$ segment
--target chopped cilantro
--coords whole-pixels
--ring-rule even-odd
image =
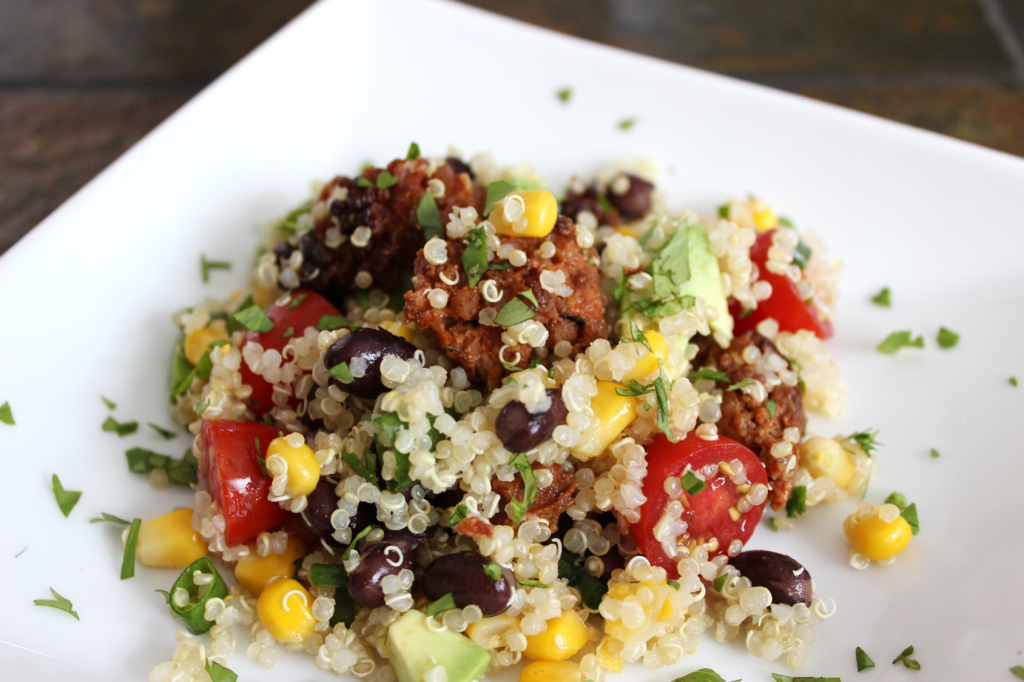
[[[519,453],[510,461],[511,465],[519,471],[524,484],[524,497],[523,501],[517,500],[512,494],[510,503],[513,514],[513,520],[517,527],[537,497],[537,485],[535,476],[532,468],[525,453]]]
[[[303,301],[307,296],[307,294],[303,293],[292,298],[288,306],[288,310],[292,310],[298,307]]]
[[[358,458],[354,453],[343,451],[341,457],[342,461],[355,471],[359,475],[373,485],[378,485],[379,480],[373,471],[372,471],[362,462]]]
[[[434,196],[430,191],[426,191],[421,198],[417,208],[416,215],[417,220],[423,230],[426,242],[435,237],[443,237],[444,233],[442,219]]]
[[[406,160],[411,160],[418,159],[421,155],[420,147],[416,141],[411,142],[406,155]]]
[[[359,177],[357,180],[357,186],[364,188],[370,188],[374,187],[374,183],[369,180],[368,178],[364,177]]]
[[[914,647],[909,645],[892,663],[895,665],[902,662],[906,668],[914,670],[920,670],[921,668],[919,662],[909,657],[914,654]]]
[[[198,400],[195,407],[197,416],[201,416],[209,406],[210,401],[209,398]]]
[[[103,512],[101,517],[90,519],[89,523],[91,524],[107,522],[123,525],[129,525],[132,523],[128,521],[107,513]]]
[[[940,327],[937,338],[940,348],[944,349],[948,349],[956,346],[960,338],[958,334],[944,327]]]
[[[633,128],[637,122],[637,118],[633,117],[635,118],[630,118],[619,121],[618,125],[619,129],[624,130],[629,130]]]
[[[932,450],[931,448],[930,454],[931,458],[937,459],[941,456],[938,450],[933,448]]]
[[[653,318],[661,318],[675,315],[694,306],[695,304],[695,298],[689,294],[669,300],[656,300],[654,297],[634,302],[636,306],[645,316]]]
[[[746,308],[741,310],[737,317],[740,319],[744,319],[749,316],[753,314],[754,309],[750,308]]]
[[[668,382],[664,369],[659,359],[659,368],[660,376],[653,383],[655,390],[657,402],[657,426],[666,436],[669,441],[674,443],[676,441],[669,422],[669,407],[666,383]]]
[[[877,305],[888,308],[891,307],[891,293],[889,288],[885,286],[878,294],[871,298],[871,301]]]
[[[112,410],[116,409],[117,405],[112,401],[101,395],[101,399],[107,407],[108,409]]]
[[[875,450],[882,445],[877,439],[879,431],[864,430],[866,431],[856,432],[847,436],[847,440],[856,442],[863,452],[869,456],[872,456]]]
[[[197,482],[198,462],[190,449],[186,450],[182,458],[178,459],[141,448],[133,448],[125,452],[129,471],[136,473],[148,473],[154,469],[163,469],[167,472],[170,482],[181,485],[189,485]]]
[[[212,682],[237,682],[237,674],[231,670],[217,662],[212,660],[207,660],[205,667],[208,674],[210,675]]]
[[[912,531],[912,535],[917,535],[919,532],[919,521],[916,503],[912,503],[908,505],[906,497],[898,492],[893,492],[885,501],[886,504],[892,504],[896,506],[900,509],[900,515],[906,520]]]
[[[253,304],[248,307],[234,314],[232,317],[250,331],[262,333],[269,331],[274,328],[274,325],[265,312],[259,305]]]
[[[121,437],[135,433],[138,427],[138,422],[131,422],[119,423],[112,417],[109,415],[102,425],[102,430],[105,432],[116,432]]]
[[[1020,679],[1024,680],[1024,666],[1018,665],[1010,668],[1010,672]]]
[[[254,441],[255,445],[255,455],[257,463],[263,476],[269,476],[265,458],[260,454],[263,452],[259,438],[255,437]]]
[[[444,349],[452,351],[458,353],[464,353],[465,351],[461,349],[450,346],[444,345],[440,346]]]
[[[673,681],[674,682],[726,682],[723,678],[714,671],[712,669],[704,668],[688,674]]]
[[[291,211],[277,223],[277,228],[282,231],[293,234],[298,231],[298,218],[305,213],[309,212],[313,204],[313,199],[309,199]]]
[[[559,100],[563,103],[568,103],[570,100],[573,93],[572,88],[568,87],[557,90],[559,91],[556,93]]]
[[[606,584],[586,570],[584,557],[563,549],[558,560],[558,577],[567,580],[569,585],[579,590],[583,604],[588,608],[595,611],[599,609],[603,597],[609,589]]]
[[[82,493],[79,491],[66,491],[63,487],[57,475],[55,473],[52,477],[52,487],[55,498],[62,513],[67,518],[77,503]]]
[[[203,379],[209,378],[212,372],[213,365],[210,354],[214,348],[231,345],[230,340],[224,339],[220,339],[211,342],[208,347],[201,357],[195,368],[196,375]]]
[[[351,542],[343,553],[341,557],[343,561],[347,559],[351,553],[356,548],[356,544],[372,530],[372,526],[368,525],[358,532],[353,538]]]
[[[378,176],[376,182],[376,187],[381,190],[390,188],[398,183],[398,179],[386,170],[382,170]]]
[[[678,591],[679,590],[681,589],[681,584],[678,582],[674,580],[669,579],[668,581],[667,579],[667,585]]]
[[[505,370],[512,372],[517,372],[521,370],[519,366],[509,363],[502,361],[502,365]]]
[[[516,578],[516,583],[522,585],[526,587],[536,588],[536,587],[548,589],[551,586],[538,580],[532,579],[520,579]]]
[[[777,410],[777,405],[776,401],[770,399],[766,401],[765,406],[769,414],[769,418],[773,421]]]
[[[131,523],[125,545],[120,576],[121,580],[133,578],[135,574],[135,565],[136,551],[141,524],[141,519],[135,518]]]
[[[725,390],[728,391],[740,390],[746,387],[751,386],[757,383],[757,381],[750,378],[746,378],[734,384],[729,385]]]
[[[722,574],[713,580],[714,589],[720,593],[725,586],[726,582],[728,579],[728,574]]]
[[[1008,380],[1009,384],[1014,387],[1018,387],[1018,380],[1015,376],[1011,376]],[[4,421],[3,418],[3,408],[0,408],[0,421]],[[9,418],[10,413],[8,407],[7,414]],[[6,422],[9,423],[14,423],[12,422]]]
[[[426,615],[432,617],[449,610],[457,608],[453,595],[453,593],[448,593],[427,605],[425,611]]]
[[[485,216],[490,214],[495,204],[517,189],[516,185],[502,180],[498,180],[489,184],[487,188],[486,204],[484,212]]]
[[[724,372],[707,369],[703,369],[690,373],[689,377],[691,380],[696,379],[708,379],[717,382],[728,383],[729,379],[728,375]]]
[[[488,268],[488,250],[484,228],[480,227],[470,230],[465,239],[465,247],[462,257],[462,265],[467,277],[467,281],[471,289],[476,286]]]
[[[807,513],[807,506],[806,502],[807,496],[807,490],[806,486],[794,486],[791,491],[789,498],[786,505],[786,513],[789,518],[793,518]]]
[[[495,324],[506,328],[511,327],[534,318],[536,314],[521,297],[522,294],[511,299],[505,304],[501,308],[493,320]]]
[[[78,615],[72,608],[72,603],[68,600],[60,595],[51,587],[50,591],[54,598],[53,600],[45,599],[38,599],[33,601],[35,605],[50,607],[63,611],[73,616],[76,620],[80,620]]]
[[[779,216],[777,219],[778,223],[794,229],[796,229],[794,222],[790,218],[783,216]]]
[[[857,647],[855,651],[855,655],[858,673],[866,669],[875,667],[875,664],[862,648]]]
[[[616,387],[615,391],[619,396],[634,397],[648,394],[654,391],[653,384],[645,386],[634,379],[629,379],[624,382],[628,388],[622,388]]]
[[[244,324],[239,321],[231,314],[226,320],[226,327],[229,335],[246,328]],[[250,308],[254,303],[254,299],[252,295],[248,295],[235,309],[236,314]],[[184,332],[179,338],[179,342],[183,347],[184,338]],[[181,357],[182,361],[187,362],[184,356],[182,347],[182,352]],[[174,350],[177,354],[178,347]]]
[[[320,563],[318,564],[312,564],[309,568],[309,578],[310,584],[319,587],[333,587],[338,588],[347,587],[347,572],[342,564],[332,564]]]
[[[163,428],[153,423],[148,423],[148,426],[151,428],[162,437],[167,440],[169,440],[177,438],[178,434],[172,431]]]
[[[645,346],[650,353],[654,352],[649,341],[643,331],[638,326],[635,321],[630,321],[631,329],[631,338],[633,342],[640,343]]]
[[[294,327],[288,327],[282,334],[282,338],[289,338],[293,336],[294,334]]]
[[[230,270],[232,266],[230,262],[224,261],[208,261],[204,253],[201,256],[201,264],[202,280],[205,284],[209,282],[209,274],[210,270],[220,269],[223,270]]]
[[[622,300],[626,292],[626,287],[627,277],[625,269],[623,269],[620,279],[613,291],[613,297],[620,305],[622,308]]]
[[[611,212],[613,208],[605,193],[598,194],[598,201],[604,213],[607,214]],[[639,242],[643,247],[646,243],[646,239],[649,239],[650,232],[644,235]]]
[[[707,488],[707,484],[692,471],[686,471],[680,480],[683,488],[691,496],[695,495]]]
[[[773,680],[776,682],[841,682],[840,678],[834,677],[824,678],[826,677],[793,677],[784,675],[777,673],[772,673]]]
[[[458,504],[447,522],[447,527],[454,527],[468,515],[468,509],[465,504]]]
[[[317,331],[334,330],[343,327],[348,327],[353,330],[361,328],[343,316],[333,316],[325,315],[320,318],[316,327]]]
[[[14,558],[16,559],[22,555],[28,549],[28,545],[24,548],[18,553],[16,554]]]
[[[329,369],[325,370],[325,373],[330,376],[338,378],[347,383],[352,382],[354,378],[347,363],[343,361]]]
[[[535,308],[539,306],[539,303],[531,288],[518,293],[518,296],[525,299],[532,304],[532,308]]]
[[[801,270],[805,269],[811,257],[812,252],[809,246],[801,240],[797,244],[792,262]]]
[[[884,354],[893,354],[900,349],[905,347],[924,348],[924,338],[919,336],[914,339],[911,331],[900,331],[892,333],[883,341],[877,346],[877,350]]]
[[[726,219],[728,220],[730,212],[731,202],[727,202],[727,203],[720,205],[717,210],[719,217]]]

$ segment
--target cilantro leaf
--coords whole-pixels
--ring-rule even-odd
[[[197,416],[201,416],[209,406],[210,402],[209,398],[205,398],[196,402],[196,406],[195,407]]]
[[[1024,680],[1024,666],[1018,665],[1010,668],[1010,672],[1020,679]]]
[[[882,445],[877,439],[879,431],[864,430],[866,431],[856,432],[847,436],[847,440],[855,441],[867,456],[871,456],[878,447]]]
[[[57,475],[55,473],[52,477],[52,489],[59,508],[65,517],[67,518],[77,503],[82,493],[79,491],[66,491],[63,487]]]
[[[807,496],[807,490],[806,486],[794,486],[791,491],[789,498],[786,505],[786,509],[787,517],[794,518],[807,513],[807,506],[806,502]]]
[[[220,269],[223,270],[230,270],[232,266],[231,262],[223,261],[208,261],[205,254],[201,254],[201,265],[202,279],[203,283],[208,283],[210,270]]]
[[[502,580],[504,570],[502,566],[493,561],[488,563],[484,566],[484,570],[487,577],[494,581]]]
[[[343,316],[335,316],[325,315],[320,318],[316,327],[317,331],[333,330],[345,327],[355,330],[361,327],[353,323]]]
[[[325,374],[338,378],[347,383],[352,382],[354,378],[347,363],[343,361],[329,369],[325,370]]]
[[[314,564],[309,567],[309,578],[310,584],[319,587],[330,587],[341,588],[348,586],[347,572],[342,564]]]
[[[633,342],[640,343],[647,348],[650,353],[654,352],[650,343],[643,331],[639,327],[635,321],[631,321],[630,324],[631,338]]]
[[[809,246],[800,239],[796,247],[792,262],[801,270],[805,269],[811,257],[812,252]]]
[[[920,670],[921,668],[920,664],[915,660],[909,657],[914,654],[914,646],[908,646],[892,663],[895,665],[902,662],[907,669]]]
[[[944,327],[940,327],[937,338],[940,348],[944,349],[948,349],[956,346],[959,340],[960,335]]]
[[[120,438],[136,432],[138,426],[138,422],[130,422],[120,423],[115,420],[112,416],[108,416],[102,425],[102,430],[105,432],[116,432]]]
[[[564,104],[569,102],[573,93],[572,88],[567,87],[559,90],[556,93],[559,100]]]
[[[678,582],[674,580],[669,579],[668,581],[667,579],[667,584],[677,591],[681,589],[681,584]]]
[[[653,384],[645,386],[634,379],[629,379],[624,382],[628,388],[622,388],[616,387],[615,391],[619,396],[635,397],[648,394],[655,390]]]
[[[683,488],[688,494],[692,496],[697,494],[709,486],[692,471],[686,471],[680,480]]]
[[[310,211],[314,203],[313,199],[308,199],[287,214],[277,223],[277,229],[288,233],[295,234],[298,230],[298,218],[302,215]]]
[[[883,341],[877,346],[876,350],[884,354],[893,354],[900,349],[905,347],[924,348],[924,338],[919,336],[914,339],[911,331],[900,331],[892,333]]]
[[[651,318],[660,318],[672,316],[684,311],[694,306],[696,301],[694,297],[690,295],[686,295],[668,300],[659,300],[654,297],[637,301],[633,304],[645,315]]]
[[[129,471],[136,473],[148,473],[154,469],[163,469],[167,472],[169,480],[173,483],[181,485],[189,485],[197,482],[198,462],[190,448],[186,450],[182,458],[178,459],[141,448],[136,447],[125,452]]]
[[[519,453],[509,463],[519,471],[524,484],[524,498],[521,502],[512,495],[510,503],[512,510],[514,523],[518,526],[526,513],[537,497],[537,485],[535,476],[532,468],[525,453]]]
[[[483,227],[471,229],[465,238],[465,247],[462,257],[462,265],[467,277],[467,281],[471,289],[476,286],[488,268],[488,248],[486,244],[486,234]]]
[[[495,324],[507,328],[535,318],[536,314],[521,297],[516,296],[503,305],[493,320]]]
[[[356,183],[358,187],[367,188],[371,188],[375,186],[373,182],[371,182],[368,178],[364,177],[359,177]]]
[[[490,214],[495,204],[517,189],[516,185],[502,180],[498,180],[489,184],[487,188],[486,204],[484,214],[486,216]]]
[[[398,179],[386,170],[382,170],[378,176],[376,182],[376,187],[381,190],[390,188],[398,183]]]
[[[891,293],[889,288],[885,287],[875,296],[871,298],[871,301],[877,305],[888,308],[891,307]]]
[[[435,198],[430,191],[426,191],[421,198],[417,208],[416,215],[417,220],[424,232],[425,241],[428,241],[435,237],[444,237],[442,219]]]
[[[372,471],[362,462],[358,458],[354,453],[343,451],[341,457],[342,461],[355,471],[359,475],[373,485],[378,485],[379,480],[374,472]]]
[[[855,655],[858,673],[866,669],[875,667],[875,664],[862,648],[857,647],[855,651]]]
[[[444,345],[440,346],[444,349],[452,351],[458,353],[465,353],[465,351],[461,349],[450,346]]]
[[[756,381],[750,378],[746,378],[734,384],[729,385],[725,390],[728,391],[740,390],[748,386],[751,386],[757,383]]]
[[[637,121],[637,118],[633,117],[635,118],[630,118],[621,120],[618,124],[618,128],[622,130],[629,130],[633,128]]]
[[[708,379],[716,382],[729,383],[729,376],[724,372],[707,369],[702,369],[691,373],[688,377],[692,380],[697,379]]]
[[[294,334],[294,327],[288,327],[282,334],[282,338],[289,338],[293,336]]]
[[[933,448],[932,450],[931,448],[930,456],[935,459],[937,459],[941,456],[938,450]]]
[[[777,410],[777,405],[776,401],[770,399],[766,401],[765,406],[769,414],[769,418],[773,421]]]
[[[520,579],[516,578],[516,583],[524,586],[533,588],[536,587],[545,588],[545,589],[550,587],[549,585],[538,580],[530,579]]]
[[[274,325],[262,308],[255,304],[253,304],[248,307],[234,314],[232,318],[243,325],[247,330],[260,333],[269,331],[274,328]]]
[[[130,525],[131,522],[104,512],[100,518],[94,518],[89,521],[90,524],[108,522],[123,525]]]
[[[135,518],[132,522],[128,534],[125,546],[120,576],[121,580],[133,578],[135,574],[135,562],[138,539],[141,526],[141,519]]]
[[[704,668],[688,674],[673,681],[674,682],[726,682],[723,678],[714,671],[708,668]]]
[[[1018,387],[1018,380],[1015,376],[1011,376],[1008,380],[1009,384],[1014,387]],[[0,421],[4,421],[3,418],[3,408],[0,408]],[[10,412],[8,407],[7,414],[9,418]],[[9,423],[14,423],[12,422],[6,422]]]
[[[108,409],[112,410],[116,409],[117,405],[112,401],[101,395],[101,399],[107,407]]]
[[[619,304],[621,309],[623,298],[626,293],[626,288],[627,276],[624,268],[619,281],[616,285],[613,291],[613,297]]]
[[[343,561],[347,559],[351,553],[355,549],[358,542],[372,530],[372,526],[368,525],[358,532],[353,538],[351,542],[343,553],[341,557]]]
[[[453,595],[453,593],[448,593],[427,605],[425,611],[426,615],[432,617],[449,610],[457,608]]]
[[[660,376],[652,383],[655,389],[657,404],[657,426],[666,436],[670,442],[676,442],[669,420],[669,408],[666,383],[668,381],[665,375],[664,368],[659,360]]]
[[[406,155],[406,160],[412,160],[420,158],[421,154],[420,147],[415,141],[411,142]]]
[[[893,492],[884,502],[886,504],[892,504],[899,508],[901,516],[905,519],[912,530],[912,535],[917,535],[919,531],[919,521],[916,503],[909,504],[905,496],[897,492]]]
[[[468,509],[465,504],[458,504],[447,522],[448,528],[454,527],[468,515]]]
[[[177,438],[178,434],[172,431],[163,428],[153,423],[148,423],[148,426],[158,433],[162,437],[167,440],[169,440]]]
[[[211,660],[207,660],[205,667],[213,682],[237,682],[237,674],[221,664]]]
[[[588,608],[596,611],[600,606],[601,601],[608,588],[606,584],[586,570],[583,557],[567,550],[562,550],[558,562],[558,577],[567,580],[569,585],[579,590],[583,604]]]
[[[53,600],[45,599],[38,599],[33,602],[35,605],[51,607],[65,612],[73,616],[76,620],[80,620],[78,615],[72,608],[72,603],[68,600],[60,595],[51,587],[50,591],[54,598]]]
[[[728,578],[728,574],[722,574],[713,580],[713,585],[715,590],[720,593],[724,587]]]

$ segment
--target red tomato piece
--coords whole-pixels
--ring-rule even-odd
[[[779,322],[779,330],[793,333],[802,329],[809,330],[822,339],[830,338],[833,332],[831,322],[820,319],[815,308],[802,300],[796,286],[788,277],[777,275],[768,271],[766,265],[768,251],[772,245],[772,235],[776,230],[770,230],[760,234],[751,249],[750,258],[759,268],[759,278],[770,283],[772,287],[772,294],[767,300],[758,302],[758,307],[745,317],[741,317],[743,310],[741,305],[734,300],[730,306],[730,311],[735,321],[735,336],[755,329],[758,323],[767,318],[772,318]]]
[[[205,482],[211,496],[222,508],[225,521],[225,541],[228,546],[235,546],[254,540],[261,532],[274,530],[292,514],[268,499],[273,478],[263,474],[256,457],[265,457],[269,444],[279,433],[277,429],[263,423],[222,420],[208,420],[203,422],[200,434],[203,444],[203,455],[199,465],[205,476]]]
[[[264,350],[273,349],[281,351],[292,337],[301,336],[309,326],[316,327],[323,316],[339,316],[340,312],[326,299],[314,292],[300,289],[293,292],[289,303],[282,306],[273,303],[266,313],[275,327],[267,332],[246,332],[245,343],[255,341],[261,345]],[[259,417],[274,408],[272,385],[249,369],[247,364],[243,359],[241,367],[242,382],[251,386],[253,390],[248,402]],[[292,335],[283,336],[288,329],[292,329]],[[290,402],[293,406],[299,402],[293,398]],[[297,299],[299,304],[292,307]]]
[[[685,439],[673,444],[661,434],[646,446],[648,471],[644,481],[643,492],[648,501],[641,507],[641,520],[630,529],[642,554],[654,565],[664,567],[671,577],[678,577],[675,561],[666,555],[661,543],[655,539],[654,530],[671,500],[663,485],[667,478],[682,476],[688,464],[695,473],[735,460],[742,462],[749,482],[767,485],[765,468],[755,454],[739,443],[723,436],[714,441],[701,440],[692,430]],[[744,495],[721,469],[715,469],[713,475],[706,475],[706,487],[692,496],[684,492],[686,510],[682,517],[689,525],[681,539],[684,543],[705,544],[716,538],[719,545],[708,555],[713,556],[726,552],[734,538],[746,544],[760,519],[766,503],[754,507],[733,520],[730,512]]]

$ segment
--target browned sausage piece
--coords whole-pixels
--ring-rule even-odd
[[[533,463],[532,468],[535,472],[542,469],[550,471],[553,477],[551,485],[538,489],[537,499],[529,506],[528,513],[548,522],[548,527],[554,532],[558,527],[558,517],[573,504],[573,496],[577,487],[574,475],[566,471],[559,465],[546,466],[538,463]],[[509,482],[502,481],[496,478],[492,480],[492,489],[500,495],[506,504],[514,497],[518,500],[523,500],[524,486],[521,475],[517,472],[514,479]],[[499,511],[491,520],[495,525],[512,525],[512,522],[503,511]]]

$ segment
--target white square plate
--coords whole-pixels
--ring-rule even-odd
[[[892,568],[850,569],[841,524],[853,502],[816,508],[791,534],[760,529],[752,543],[794,555],[814,574],[820,594],[837,598],[838,614],[821,627],[803,675],[855,677],[854,648],[861,645],[877,662],[873,680],[1012,680],[1007,668],[1021,663],[1024,553],[1024,453],[1018,431],[1024,412],[1024,390],[1008,386],[1009,375],[1024,377],[1024,282],[1021,201],[1024,197],[1024,163],[1019,159],[772,90],[560,36],[443,1],[325,1],[310,9],[149,135],[0,258],[0,403],[10,400],[17,426],[0,426],[0,460],[7,491],[0,499],[0,669],[3,679],[139,680],[173,651],[173,623],[155,589],[168,587],[177,571],[140,568],[134,580],[119,582],[121,551],[117,528],[87,521],[101,512],[148,518],[189,501],[185,490],[156,490],[126,469],[123,451],[135,444],[179,456],[189,443],[184,435],[167,444],[143,425],[150,421],[168,426],[164,373],[175,334],[169,315],[207,295],[222,297],[244,282],[260,224],[302,200],[310,180],[354,171],[366,158],[386,163],[416,139],[427,154],[443,154],[450,142],[469,153],[489,149],[505,164],[529,160],[559,188],[575,172],[586,174],[621,156],[657,156],[671,172],[661,181],[671,207],[708,211],[724,199],[753,191],[803,226],[814,226],[846,262],[833,352],[851,392],[845,417],[813,420],[812,428],[825,434],[879,428],[883,472],[867,493],[876,502],[897,489],[919,504],[922,532]],[[628,679],[668,680],[704,666],[730,679],[764,680],[789,669],[748,655],[740,641],[722,646],[707,635],[698,654],[669,670],[627,669]],[[307,657],[285,653],[270,673],[245,661],[242,632],[230,665],[244,680],[326,680]],[[886,357],[873,350],[881,339],[898,328],[925,334],[928,348]],[[107,415],[100,394],[119,402],[115,417],[142,423],[139,433],[122,439],[99,429]],[[58,510],[49,487],[52,473],[83,496],[67,520]],[[32,604],[52,587],[72,601],[82,620]],[[237,264],[204,286],[199,277],[199,253]],[[888,663],[911,643],[924,672],[914,673]],[[934,338],[940,324],[962,333],[956,349],[940,351]],[[893,290],[893,309],[873,307],[867,299],[886,284]],[[575,90],[566,106],[553,93],[567,84]],[[616,122],[636,116],[635,128],[622,132]]]

